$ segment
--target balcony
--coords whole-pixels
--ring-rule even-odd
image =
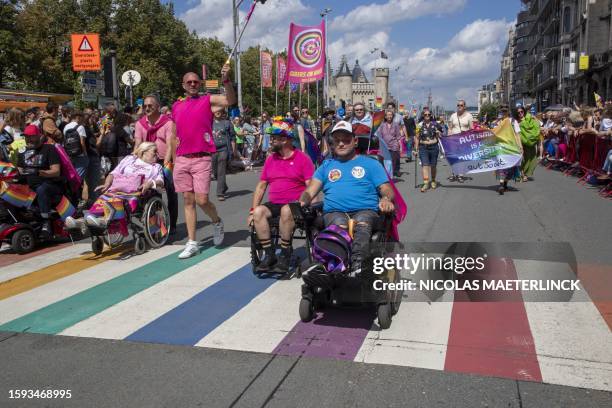
[[[530,56],[527,54],[525,54],[515,58],[514,62],[514,66],[518,67],[519,66],[526,66],[530,64],[531,60]]]
[[[536,89],[538,90],[546,88],[556,84],[558,79],[558,70],[555,65],[555,69],[551,69],[547,66],[545,66],[541,73],[536,74]]]
[[[522,11],[518,13],[517,18],[517,25],[522,23],[529,22],[534,20],[534,18],[530,12],[531,11]]]
[[[591,68],[596,69],[605,67],[609,62],[612,62],[612,60],[610,57],[610,52],[604,52],[606,53],[594,54],[592,55],[590,61]]]

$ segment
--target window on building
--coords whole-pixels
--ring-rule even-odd
[[[566,7],[564,8],[563,17],[563,33],[569,33],[571,30],[571,9],[570,7]]]

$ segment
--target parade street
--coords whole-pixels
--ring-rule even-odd
[[[134,256],[131,243],[97,257],[91,253],[90,239],[44,247],[28,255],[15,255],[5,246],[0,252],[0,406],[120,407],[193,407],[319,407],[336,406],[369,407],[443,406],[464,407],[599,407],[612,406],[612,297],[609,201],[560,172],[537,166],[533,182],[510,183],[508,192],[498,196],[492,173],[477,174],[463,183],[445,181],[450,174],[448,164],[439,165],[441,186],[422,194],[414,185],[414,164],[402,161],[402,179],[396,185],[408,205],[407,219],[399,226],[400,241],[413,252],[443,252],[461,247],[468,252],[486,251],[507,276],[529,276],[531,272],[561,274],[574,270],[582,289],[563,301],[537,302],[526,292],[518,302],[466,301],[464,293],[448,291],[414,298],[405,297],[390,329],[380,331],[372,309],[326,308],[312,322],[302,323],[298,314],[301,279],[261,279],[252,274],[249,232],[246,222],[252,194],[260,174],[258,170],[228,176],[228,200],[215,203],[226,228],[224,247],[213,248],[211,221],[199,211],[198,232],[202,253],[186,260],[176,259],[187,238],[182,217],[179,221],[177,238],[172,244]],[[71,399],[9,399],[9,390],[70,390]]]

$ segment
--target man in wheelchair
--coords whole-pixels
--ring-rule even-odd
[[[32,191],[36,192],[36,199],[43,223],[41,229],[42,236],[51,237],[53,234],[52,225],[49,217],[51,212],[60,201],[63,193],[64,185],[61,175],[61,163],[59,155],[53,145],[45,143],[45,136],[42,135],[38,127],[34,125],[28,125],[24,131],[24,135],[26,142],[26,150],[18,153],[18,167],[19,171]]]
[[[314,172],[314,165],[308,156],[293,146],[293,140],[297,136],[292,120],[283,120],[279,119],[273,121],[272,126],[266,129],[266,133],[271,134],[271,148],[273,153],[267,158],[262,171],[260,180],[255,190],[248,220],[248,226],[253,225],[259,242],[265,253],[265,257],[256,268],[256,272],[267,272],[272,268],[281,273],[288,271],[292,252],[292,239],[295,222],[288,204],[297,200],[308,185]],[[269,218],[279,218],[279,224],[281,255],[277,260],[272,242]],[[265,191],[269,187],[268,195],[269,201],[261,205]]]
[[[348,229],[353,238],[350,276],[357,276],[361,273],[362,265],[369,253],[370,240],[372,236],[373,225],[379,217],[378,212],[385,213],[390,213],[394,211],[394,192],[383,166],[377,160],[356,154],[357,139],[353,133],[351,124],[345,121],[340,121],[334,127],[331,135],[333,146],[334,158],[326,161],[317,169],[312,180],[300,198],[300,205],[307,206],[322,189],[324,193],[323,214],[325,227],[332,225],[337,225],[344,229]]]

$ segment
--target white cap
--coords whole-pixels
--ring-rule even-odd
[[[341,121],[336,124],[332,130],[331,134],[332,134],[338,131],[343,131],[352,134],[353,132],[352,126],[349,122],[345,121]]]

